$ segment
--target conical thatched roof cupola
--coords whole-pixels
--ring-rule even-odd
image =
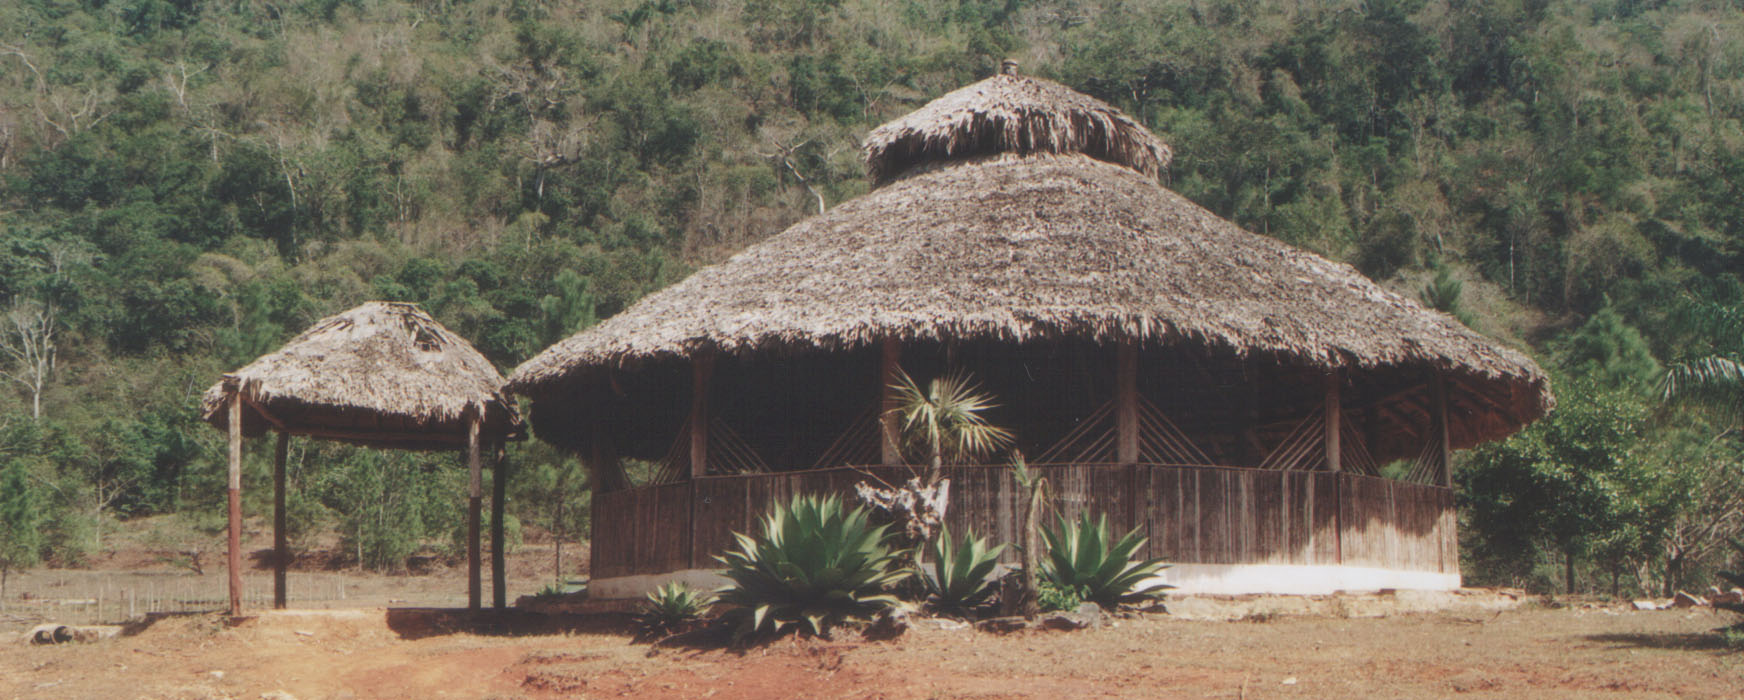
[[[1241,229],[1161,186],[1157,178],[1172,156],[1168,145],[1119,110],[1053,82],[1008,72],[952,92],[870,133],[863,148],[874,191],[805,221],[630,307],[624,312],[549,348],[511,374],[510,388],[533,398],[542,438],[580,442],[571,430],[543,430],[552,413],[585,413],[580,396],[586,378],[689,358],[701,353],[740,355],[776,350],[852,351],[887,338],[914,341],[1083,339],[1099,343],[1136,342],[1152,348],[1193,344],[1232,358],[1362,374],[1382,415],[1423,414],[1430,371],[1446,377],[1450,403],[1448,442],[1459,448],[1510,434],[1543,414],[1553,403],[1544,374],[1530,359],[1400,295],[1386,291],[1351,268]]]
[[[455,449],[465,445],[470,417],[483,416],[482,431],[487,442],[518,438],[523,429],[514,401],[503,392],[504,379],[491,363],[468,342],[450,331],[413,303],[371,302],[321,320],[276,350],[227,375],[204,393],[203,418],[222,430],[228,426],[226,404],[239,391],[244,399],[243,435],[252,437],[273,430],[380,447],[419,449]]]

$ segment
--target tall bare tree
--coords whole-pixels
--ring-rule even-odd
[[[0,356],[6,358],[8,366],[0,370],[0,374],[23,386],[31,395],[33,421],[41,418],[41,397],[54,371],[56,362],[55,333],[55,310],[52,305],[29,300],[17,300],[6,314],[0,333]]]

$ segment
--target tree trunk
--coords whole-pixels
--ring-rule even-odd
[[[1572,596],[1575,592],[1574,563],[1575,559],[1572,551],[1565,549],[1565,581],[1566,593]]]
[[[934,429],[931,444],[932,457],[929,476],[927,483],[929,487],[936,486],[942,475],[942,454],[941,437],[938,431]]]
[[[564,506],[563,501],[559,499],[556,509],[556,517],[553,524],[555,548],[554,563],[554,575],[561,586],[564,579],[563,564],[563,539],[564,535],[563,518]]]
[[[1018,606],[1018,614],[1028,619],[1033,619],[1040,614],[1037,578],[1037,551],[1040,546],[1037,518],[1041,495],[1040,490],[1032,486],[1028,497],[1025,501],[1022,526],[1023,547],[1020,551],[1023,591]]]

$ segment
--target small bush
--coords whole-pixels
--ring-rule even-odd
[[[657,588],[647,595],[647,601],[640,617],[644,633],[652,637],[676,630],[687,623],[700,619],[714,603],[714,594],[698,591],[683,582],[671,581]]]
[[[1005,545],[988,548],[986,538],[975,538],[972,532],[965,532],[960,541],[953,542],[949,529],[942,526],[938,537],[925,545],[931,564],[931,573],[923,577],[935,608],[942,611],[960,611],[983,602],[993,590],[993,582],[989,578]]]
[[[1037,605],[1043,612],[1066,611],[1076,611],[1085,600],[1083,588],[1075,586],[1063,586],[1048,578],[1038,580]]]
[[[1113,541],[1105,515],[1093,524],[1087,511],[1075,523],[1060,516],[1055,527],[1042,532],[1046,554],[1043,575],[1061,589],[1081,590],[1084,599],[1096,602],[1106,608],[1115,608],[1122,598],[1157,594],[1170,586],[1145,582],[1168,566],[1159,559],[1136,561],[1131,557],[1148,539],[1139,536],[1136,529],[1127,533],[1118,541]]]
[[[739,607],[727,614],[738,619],[738,636],[769,631],[777,634],[790,626],[801,626],[811,634],[824,636],[832,626],[848,620],[863,619],[900,603],[885,590],[910,574],[896,566],[897,555],[888,545],[887,526],[872,526],[861,508],[845,507],[839,497],[795,496],[788,505],[777,505],[761,518],[761,534],[756,537],[735,533],[739,548],[720,558],[732,583],[720,593],[720,602]]]

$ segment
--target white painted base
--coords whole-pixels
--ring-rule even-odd
[[[1326,595],[1341,591],[1370,592],[1386,589],[1452,591],[1461,588],[1460,574],[1332,565],[1244,565],[1176,564],[1162,573],[1162,581],[1176,587],[1171,593],[1221,595],[1258,594],[1302,595]],[[688,569],[663,574],[637,575],[594,580],[589,583],[589,596],[598,599],[639,598],[668,581],[682,581],[699,590],[716,590],[729,582],[715,570]]]
[[[1176,587],[1175,592],[1186,594],[1234,595],[1241,594],[1325,595],[1341,591],[1356,592],[1371,592],[1383,589],[1451,591],[1461,588],[1461,574],[1336,565],[1245,564],[1241,565],[1198,564],[1175,564],[1161,574],[1162,581]]]
[[[660,574],[636,575],[591,580],[588,585],[588,597],[596,599],[622,599],[643,597],[656,588],[670,581],[678,581],[688,584],[691,588],[702,591],[713,591],[723,587],[730,581],[717,570],[705,569],[687,569]]]

